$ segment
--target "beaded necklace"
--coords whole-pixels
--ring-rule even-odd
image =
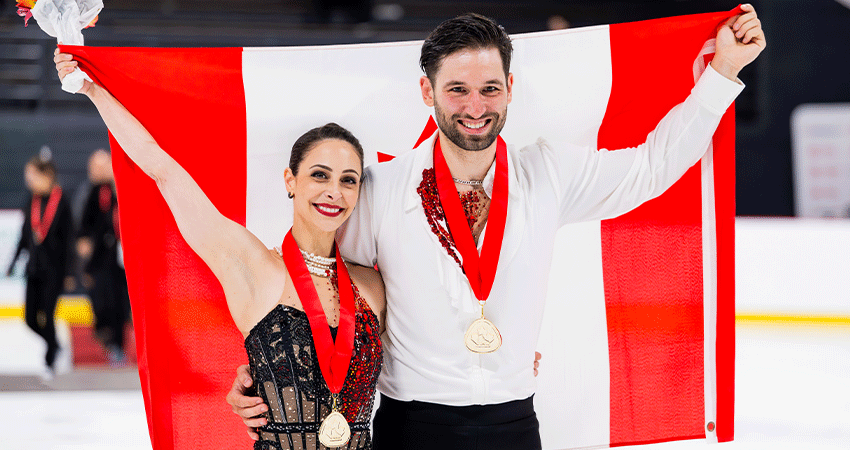
[[[325,278],[329,278],[335,271],[336,263],[336,259],[321,256],[299,249],[309,272],[313,275]]]
[[[333,258],[327,258],[304,251],[299,248],[299,249],[310,274],[325,278],[333,278],[336,272],[336,260]],[[278,255],[283,256],[281,247],[274,247],[274,249]]]

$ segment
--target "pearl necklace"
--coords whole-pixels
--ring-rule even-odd
[[[324,257],[307,252],[299,248],[305,263],[310,274],[325,278],[330,278],[335,271],[336,259]],[[274,249],[282,258],[282,249],[279,247],[274,247]]]
[[[331,274],[335,271],[335,267],[336,259],[321,256],[310,253],[299,248],[308,270],[312,274],[320,277],[329,278]]]
[[[460,184],[470,186],[482,186],[483,184],[483,180],[463,180],[453,177],[452,177],[454,182]]]

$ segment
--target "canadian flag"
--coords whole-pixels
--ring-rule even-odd
[[[617,219],[566,226],[559,232],[539,348],[544,354],[535,400],[545,449],[624,445],[701,438],[728,442],[733,436],[734,366],[734,116],[729,108],[705,157],[664,195]],[[377,44],[312,47],[194,49],[61,47],[76,56],[82,68],[123,103],[190,174],[222,213],[245,226],[270,247],[280,243],[292,220],[281,177],[294,139],[308,129],[332,121],[347,127],[363,142],[367,165],[412,149],[432,113],[419,98],[419,41]],[[153,449],[249,448],[244,427],[224,400],[238,365],[247,362],[241,336],[230,318],[219,283],[182,238],[154,182],[126,157],[113,139],[122,233],[137,339],[140,373]],[[741,10],[725,12],[513,36],[515,86],[503,139],[519,147],[534,141],[538,136],[612,149],[638,145],[667,111],[686,97],[712,55],[715,27]]]

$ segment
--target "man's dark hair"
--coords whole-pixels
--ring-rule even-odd
[[[460,50],[496,48],[500,54],[506,79],[509,73],[512,51],[513,50],[510,38],[502,27],[492,19],[475,13],[467,13],[445,21],[432,31],[421,47],[420,66],[428,78],[434,83],[436,75],[444,58]]]
[[[336,139],[344,141],[353,146],[359,158],[362,172],[363,168],[364,151],[359,141],[350,131],[335,123],[329,123],[320,127],[314,128],[308,131],[298,138],[293,145],[290,156],[289,167],[293,174],[297,175],[299,166],[306,155],[317,144],[325,140],[332,139]]]

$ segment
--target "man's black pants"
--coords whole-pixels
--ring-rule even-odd
[[[477,405],[457,407],[416,401],[408,402],[395,400],[382,394],[373,424],[373,450],[455,450],[497,450],[506,449],[541,450],[538,421],[533,406],[533,397],[494,405]]]

